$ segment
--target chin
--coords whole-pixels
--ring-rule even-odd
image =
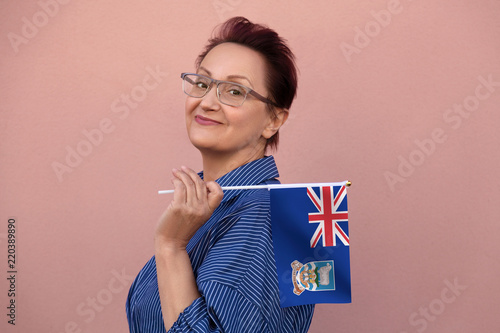
[[[207,138],[206,136],[200,135],[189,135],[189,138],[192,145],[199,150],[210,150],[215,148],[216,144],[213,139]]]

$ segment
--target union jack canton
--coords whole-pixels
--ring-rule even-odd
[[[335,196],[333,193],[333,186],[324,186],[320,187],[320,196],[318,196],[311,186],[307,188],[307,194],[319,212],[309,213],[309,223],[320,223],[310,241],[311,248],[315,248],[318,243],[319,238],[322,236],[322,243],[323,247],[330,246],[336,246],[336,236],[340,239],[345,246],[349,246],[349,237],[342,229],[338,223],[342,221],[347,223],[348,217],[347,206],[344,211],[340,206],[346,197],[346,188],[344,184],[340,189]]]

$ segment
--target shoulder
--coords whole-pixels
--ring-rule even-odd
[[[259,189],[255,190],[248,190],[234,198],[231,211],[222,219],[219,222],[217,227],[224,235],[227,231],[232,234],[239,233],[246,233],[246,237],[254,237],[256,234],[261,232],[263,227],[270,224],[270,208],[271,208],[269,191],[266,189]]]
[[[232,210],[233,214],[243,214],[250,210],[260,209],[258,210],[261,212],[270,210],[270,191],[264,188],[264,189],[259,189],[237,190],[237,193],[231,193],[233,196],[231,201]],[[279,181],[275,179],[270,179],[266,181],[259,184],[260,185],[279,184]]]
[[[256,209],[270,211],[270,195],[269,190],[265,189],[257,189],[255,190],[246,190],[246,193],[240,194],[235,202],[235,208],[233,212],[235,214],[243,214]]]
[[[263,190],[251,190],[235,199],[234,208],[229,214],[219,221],[210,237],[212,246],[199,271],[198,281],[206,279],[213,279],[227,282],[230,276],[233,284],[243,276],[253,261],[263,263],[272,259],[272,246],[270,212],[270,199],[268,190]]]

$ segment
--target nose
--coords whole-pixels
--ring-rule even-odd
[[[221,104],[217,96],[217,86],[214,84],[211,88],[207,93],[206,95],[201,98],[200,106],[206,111],[213,110],[219,110],[221,106]]]

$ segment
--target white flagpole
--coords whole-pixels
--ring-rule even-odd
[[[256,189],[266,189],[270,190],[272,189],[287,188],[308,187],[331,186],[345,186],[349,187],[353,184],[347,180],[342,182],[320,183],[309,183],[287,184],[278,184],[260,185],[238,186],[230,186],[222,187],[222,190],[235,190]],[[160,190],[157,194],[163,194],[174,193],[174,190]]]

